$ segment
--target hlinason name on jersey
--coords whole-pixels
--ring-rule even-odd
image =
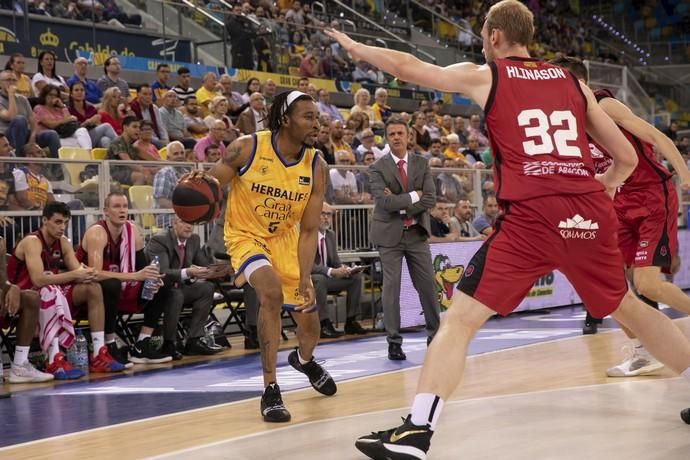
[[[553,67],[538,69],[531,69],[513,66],[506,66],[506,70],[508,78],[514,78],[532,80],[566,79],[566,75],[562,68]]]
[[[302,201],[307,200],[308,194],[303,192],[297,192],[286,190],[276,187],[269,186],[264,184],[252,183],[251,187],[251,191],[253,192],[272,197],[292,201]]]

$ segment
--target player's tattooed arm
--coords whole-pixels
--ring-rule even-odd
[[[222,160],[215,164],[208,172],[212,176],[216,178],[219,182],[221,187],[231,182],[234,177],[237,173],[249,160],[254,143],[254,136],[243,136],[232,142],[226,149]]]

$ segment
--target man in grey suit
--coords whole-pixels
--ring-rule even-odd
[[[435,190],[434,181],[426,160],[422,156],[407,153],[409,128],[400,117],[391,117],[386,124],[386,136],[390,149],[390,154],[385,155],[369,167],[370,186],[375,203],[371,232],[371,242],[378,247],[383,270],[383,291],[382,298],[385,327],[388,335],[388,356],[390,360],[403,360],[407,358],[401,348],[400,323],[400,293],[402,258],[405,257],[411,278],[420,299],[425,318],[428,344],[438,329],[440,321],[440,311],[434,284],[434,275],[428,241],[430,233],[430,219],[428,211],[435,205]]]
[[[210,268],[211,260],[201,246],[199,236],[193,233],[192,225],[184,222],[175,216],[171,227],[153,236],[146,247],[149,259],[158,255],[161,273],[165,275],[164,284],[151,302],[162,302],[164,306],[164,329],[163,333],[164,343],[162,351],[170,354],[175,359],[180,359],[181,355],[176,350],[175,342],[179,318],[183,305],[192,305],[192,315],[189,327],[189,334],[185,350],[186,355],[211,355],[223,349],[219,347],[213,347],[201,340],[204,335],[204,326],[212,309],[214,285],[206,280],[220,277],[224,275],[222,267]]]
[[[333,209],[328,203],[323,202],[317,244],[317,251],[312,269],[311,276],[315,291],[316,303],[319,307],[319,316],[321,324],[321,338],[333,338],[340,337],[342,333],[335,330],[326,310],[327,297],[328,293],[337,293],[343,290],[347,290],[347,296],[345,334],[366,334],[366,332],[356,320],[360,310],[360,302],[362,289],[361,274],[352,272],[351,268],[342,264],[338,254],[335,234],[330,228],[333,215]]]

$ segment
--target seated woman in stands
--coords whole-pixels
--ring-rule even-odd
[[[75,116],[71,114],[60,98],[60,88],[51,84],[45,84],[40,93],[38,99],[38,103],[33,109],[38,128],[38,132],[45,130],[55,130],[60,137],[60,146],[78,147],[91,150],[92,146],[92,142],[88,132],[85,128],[81,127]]]
[[[92,142],[93,147],[98,147],[107,148],[112,141],[118,136],[111,125],[107,123],[101,123],[102,119],[100,115],[94,106],[86,101],[86,91],[83,83],[77,80],[73,82],[69,89],[70,98],[68,104],[70,114],[76,117],[81,127],[87,129]]]

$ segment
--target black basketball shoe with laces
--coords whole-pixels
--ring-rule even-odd
[[[360,437],[355,444],[356,448],[372,459],[377,460],[425,460],[430,446],[430,441],[433,434],[428,425],[418,426],[411,423],[411,416],[408,415],[403,424],[396,428],[385,431],[375,432],[369,435]]]
[[[290,421],[291,415],[284,405],[282,399],[279,386],[275,383],[271,383],[266,388],[261,400],[261,411],[264,421],[278,423]]]
[[[687,409],[682,410],[680,414],[681,418],[685,423],[690,425],[690,408],[685,408]]]
[[[331,396],[335,394],[337,390],[337,387],[334,381],[328,372],[312,358],[307,364],[301,364],[299,360],[297,348],[290,353],[288,360],[289,364],[296,370],[307,375],[313,388],[320,393],[327,396]]]

